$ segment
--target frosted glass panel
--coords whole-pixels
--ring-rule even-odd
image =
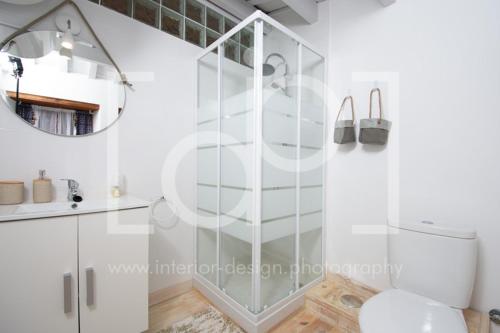
[[[276,145],[268,145],[266,150],[263,153],[263,182],[262,187],[267,190],[272,188],[281,187],[295,187],[296,179],[296,159],[297,151],[296,147],[292,147]]]
[[[297,112],[298,108],[296,79],[298,71],[297,65],[298,55],[298,43],[278,30],[268,26],[263,29],[270,32],[264,35],[263,96],[263,150],[262,179],[263,183],[262,198],[261,260],[262,264],[260,297],[262,310],[291,294],[295,289],[295,276],[292,271],[295,260],[296,197],[297,199],[295,175],[297,152]],[[277,230],[289,231],[281,234],[276,233]],[[269,222],[271,227],[265,227]]]
[[[286,69],[279,55],[285,56],[284,52],[278,51],[280,52],[268,52],[264,54],[264,60],[267,60],[267,64],[273,65],[275,71],[273,74],[263,77],[264,90],[263,93],[263,106],[264,112],[275,112],[291,116],[295,116],[298,111],[296,97],[297,91],[296,82],[297,78],[296,63],[296,54],[293,59],[289,57],[284,57],[288,66]],[[280,45],[275,45],[273,48],[278,49]],[[285,73],[289,73],[285,79],[284,75]],[[288,43],[287,47],[292,46],[292,44]],[[278,56],[273,55],[273,53],[277,54]]]
[[[296,187],[289,189],[273,190],[262,190],[262,219],[263,223],[269,220],[285,217],[291,215],[295,215],[296,211],[295,209],[296,191]]]
[[[297,119],[295,118],[285,116],[283,113],[272,112],[270,111],[265,111],[264,114],[263,131],[266,142],[283,144],[284,143],[294,145],[297,143]]]
[[[253,144],[249,144],[247,145],[236,145],[224,147],[221,148],[221,165],[223,168],[223,172],[221,175],[221,185],[226,186],[248,189],[252,189],[253,155]]]
[[[221,208],[220,288],[229,296],[248,309],[252,309],[252,278],[251,271],[247,268],[252,262],[252,245],[251,241],[252,211],[253,161],[253,79],[253,70],[234,61],[240,56],[239,44],[229,41],[223,44],[225,53],[222,59],[222,107],[221,130],[222,139],[221,156]],[[245,268],[240,271],[239,267]]]
[[[315,149],[301,148],[301,186],[322,185],[323,181],[323,149]]]
[[[198,226],[196,232],[197,239],[196,266],[197,272],[213,283],[216,284],[217,264],[217,189],[217,148],[204,148],[208,145],[212,145],[216,144],[218,125],[214,120],[217,116],[217,58],[215,54],[210,53],[198,61],[198,74],[199,72],[198,92],[197,129],[198,133],[206,132],[211,134],[206,135],[207,140],[202,141],[198,141],[197,158],[197,202]]]
[[[224,134],[229,137],[222,137],[222,144],[230,144],[235,142],[233,141],[245,143],[252,142],[253,138],[253,114],[252,110],[249,110],[238,113],[236,113],[229,115],[225,115],[222,121],[222,126],[224,130]]]
[[[198,273],[214,284],[216,283],[217,266],[216,257],[216,243],[216,216],[214,215],[211,217],[206,216],[206,219],[210,219],[214,227],[210,228],[198,227],[197,230],[197,239],[198,243],[197,252],[197,269]],[[204,214],[203,212],[199,212],[200,216]]]
[[[198,86],[198,109],[197,120],[199,124],[209,120],[213,120],[218,117],[217,100],[217,54],[211,53],[206,55],[198,61],[198,71],[199,75]]]
[[[251,271],[248,267],[252,264],[252,244],[244,241],[231,235],[232,228],[241,228],[243,223],[233,219],[230,222],[225,220],[226,226],[222,228],[221,237],[221,289],[228,295],[246,308],[251,309],[251,294],[252,290],[251,285],[252,280]]]
[[[252,191],[225,187],[221,187],[221,213],[237,218],[243,219],[252,222]]]
[[[198,149],[198,157],[197,161],[198,165],[197,171],[198,177],[198,184],[202,184],[217,185],[217,148],[205,148],[203,149]]]
[[[323,143],[323,138],[322,125],[318,124],[319,123],[312,122],[305,120],[301,120],[301,141],[303,146],[310,147],[321,148]]]
[[[320,277],[322,273],[322,250],[323,196],[323,147],[324,143],[323,122],[323,91],[324,59],[307,48],[302,46],[302,74],[303,80],[301,90],[301,146],[301,175],[300,210],[301,216],[299,225],[300,231],[299,266],[300,264],[299,286],[303,286]]]
[[[321,185],[317,187],[305,187],[301,188],[300,198],[300,208],[301,214],[306,213],[317,211],[322,209],[323,189]]]
[[[197,185],[198,199],[198,208],[215,213],[217,212],[217,189],[215,186],[211,186]]]
[[[223,215],[221,217],[221,224],[224,228],[224,234],[243,241],[247,243],[252,243],[252,224],[247,221],[241,219],[237,219]]]
[[[261,245],[261,259],[262,263],[261,282],[261,302],[262,306],[261,311],[281,300],[289,295],[293,292],[295,283],[294,276],[292,268],[295,260],[294,247],[295,249],[295,231],[292,235],[272,240]],[[288,225],[295,225],[295,220],[282,220],[280,224],[284,227]]]

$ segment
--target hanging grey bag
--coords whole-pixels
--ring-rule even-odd
[[[383,119],[382,108],[381,94],[380,89],[376,88],[370,92],[370,101],[369,118],[360,120],[360,128],[359,141],[364,144],[368,144],[383,145],[387,143],[388,139],[389,132],[391,128],[391,122],[387,120]],[[378,94],[379,112],[379,118],[372,118],[372,101],[374,92]]]
[[[344,144],[354,142],[356,141],[355,128],[355,117],[353,100],[352,96],[348,96],[344,98],[342,103],[336,119],[335,125],[334,136],[334,142],[338,144]],[[351,106],[352,116],[352,120],[338,120],[341,114],[347,101],[349,99]]]

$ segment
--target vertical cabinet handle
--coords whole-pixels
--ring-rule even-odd
[[[89,307],[94,305],[94,301],[95,291],[94,292],[95,286],[95,276],[94,269],[90,267],[86,269],[86,303]]]
[[[65,273],[63,276],[63,280],[64,300],[64,313],[67,314],[72,312],[72,277],[71,273]]]

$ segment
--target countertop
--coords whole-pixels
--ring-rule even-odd
[[[38,203],[40,204],[31,203],[15,205],[0,205],[0,222],[14,221],[32,219],[62,216],[76,215],[94,213],[119,210],[149,207],[150,202],[131,196],[123,196],[119,198],[109,198],[84,200],[80,203],[64,202]],[[73,208],[73,203],[78,206]]]

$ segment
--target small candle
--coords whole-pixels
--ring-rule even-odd
[[[111,194],[113,198],[119,198],[121,194],[120,189],[120,187],[118,186],[113,186],[111,190]]]

